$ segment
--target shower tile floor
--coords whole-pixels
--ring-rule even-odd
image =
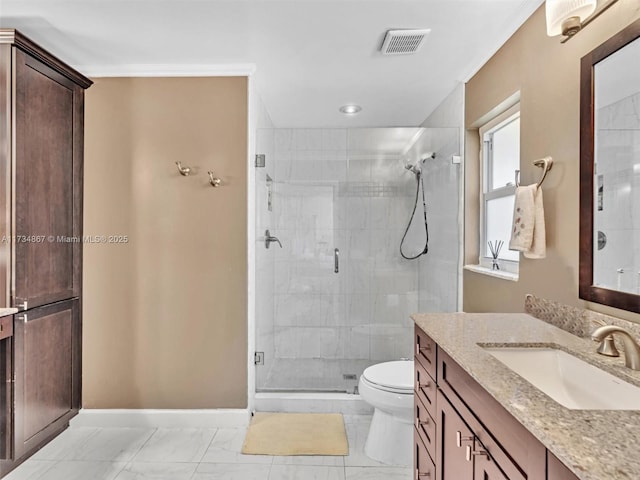
[[[209,429],[183,428],[106,428],[70,427],[64,432],[5,478],[7,480],[362,480],[411,480],[412,469],[385,466],[366,457],[363,451],[371,416],[344,415],[350,452],[346,457],[303,456],[281,457],[244,455],[240,451],[247,427]]]

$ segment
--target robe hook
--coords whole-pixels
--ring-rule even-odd
[[[216,177],[214,177],[214,173],[211,171],[209,171],[208,174],[209,178],[209,182],[213,187],[217,187],[220,186],[221,182],[221,179]]]
[[[192,169],[191,168],[186,166],[184,168],[182,165],[180,161],[178,161],[174,163],[176,163],[179,173],[184,176],[188,176],[192,173]]]

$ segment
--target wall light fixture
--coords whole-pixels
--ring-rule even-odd
[[[564,37],[561,43],[565,43],[567,41],[619,0],[602,0],[601,8],[597,8],[598,0],[546,0],[545,10],[546,16],[547,32],[548,36],[554,36],[561,35]]]

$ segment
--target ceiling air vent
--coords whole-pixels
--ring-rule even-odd
[[[387,32],[380,50],[383,55],[413,54],[422,46],[424,40],[429,33],[431,29],[404,29],[402,30],[389,30]]]

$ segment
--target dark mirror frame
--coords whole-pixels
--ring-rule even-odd
[[[580,298],[586,300],[633,312],[640,313],[640,295],[593,286],[593,263],[594,243],[593,239],[594,173],[594,68],[596,64],[625,46],[640,37],[640,20],[637,20],[586,55],[581,60],[580,107],[580,194],[579,293]]]

